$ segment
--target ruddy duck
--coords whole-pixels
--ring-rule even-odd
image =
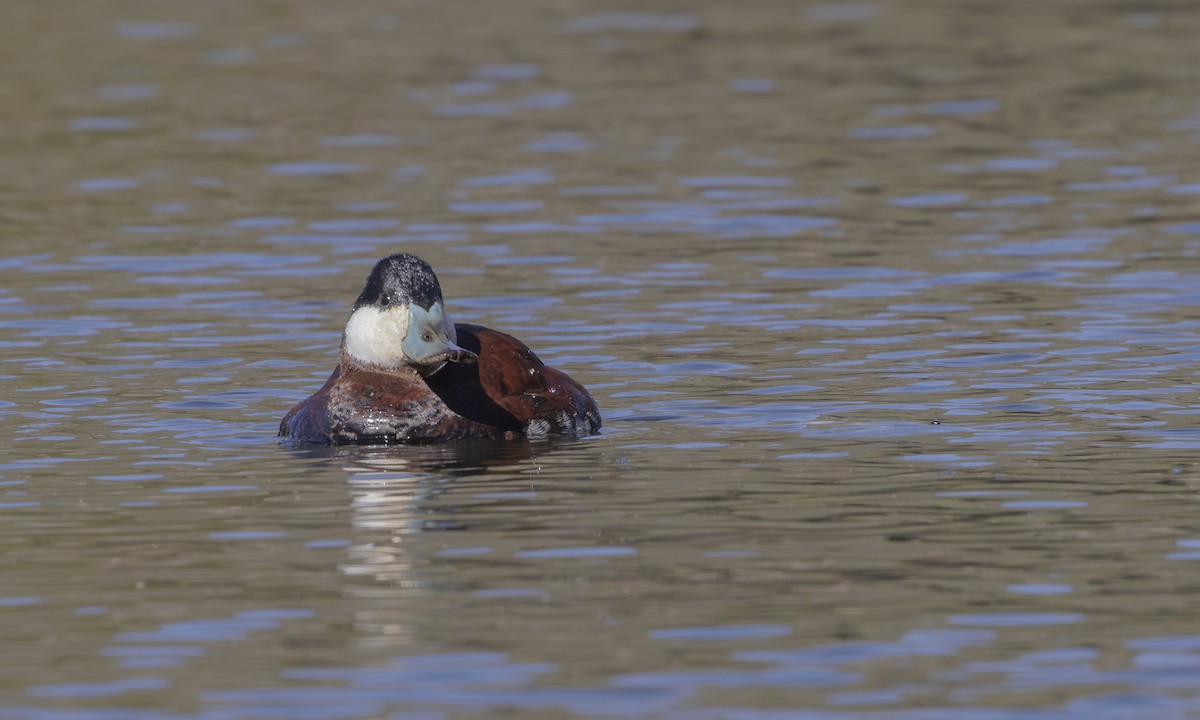
[[[513,439],[551,435],[583,436],[595,433],[602,426],[597,406],[585,388],[563,372],[544,365],[528,347],[511,336],[482,326],[453,323],[445,312],[440,285],[430,265],[412,254],[395,254],[377,262],[354,306],[342,338],[339,364],[325,384],[317,392],[291,409],[281,421],[279,435],[295,441],[335,444],[380,444],[465,438]]]

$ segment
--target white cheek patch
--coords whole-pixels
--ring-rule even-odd
[[[391,368],[398,367],[406,362],[402,344],[408,329],[408,308],[402,305],[381,309],[366,305],[354,311],[346,325],[344,336],[344,348],[348,354],[361,362]]]

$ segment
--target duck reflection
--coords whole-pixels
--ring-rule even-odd
[[[562,446],[578,443],[574,440],[559,438],[525,441],[509,441],[473,439],[421,444],[359,446],[325,446],[302,443],[285,443],[284,447],[298,457],[309,459],[326,459],[351,463],[346,469],[352,472],[402,468],[410,472],[466,474],[517,465],[551,453]]]
[[[566,438],[519,442],[480,440],[465,440],[439,444],[390,446],[294,446],[288,450],[297,456],[345,471],[350,491],[351,522],[360,540],[348,549],[347,562],[338,568],[346,575],[369,577],[386,584],[394,595],[398,588],[420,589],[428,579],[417,568],[429,565],[430,541],[420,541],[413,535],[443,531],[477,531],[488,537],[506,528],[494,524],[512,522],[511,513],[494,511],[515,502],[527,502],[532,493],[529,479],[541,471],[539,460],[570,446],[580,447],[581,443]],[[350,583],[348,593],[377,595],[380,589]]]

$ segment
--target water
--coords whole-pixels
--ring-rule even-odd
[[[0,32],[16,82],[5,85],[0,222],[0,415],[8,439],[0,453],[0,717],[22,720],[450,718],[495,716],[790,720],[1200,717],[1200,637],[1196,633],[1198,530],[1194,372],[1200,352],[1196,145],[1200,123],[1195,18],[1181,5],[1134,12],[1121,3],[996,6],[928,0],[737,6],[713,2],[637,9],[610,4],[365,3],[137,3],[13,7]],[[416,251],[437,267],[454,317],[510,331],[590,387],[605,414],[605,434],[584,441],[295,451],[275,442],[277,419],[328,375],[348,307],[376,258]]]

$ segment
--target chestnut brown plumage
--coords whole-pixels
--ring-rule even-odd
[[[472,438],[513,439],[551,435],[582,436],[594,433],[602,426],[598,408],[586,389],[566,374],[544,364],[528,347],[512,336],[479,325],[451,324],[445,322],[446,337],[439,340],[424,330],[424,344],[419,344],[421,361],[411,360],[406,352],[401,363],[381,364],[385,353],[406,339],[344,338],[339,364],[322,388],[290,410],[281,421],[279,435],[301,442],[376,444]],[[412,255],[387,257],[377,265],[367,285],[380,284],[377,274],[390,272],[389,267],[418,263],[429,272],[420,274],[421,283],[432,281],[434,290],[427,306],[406,314],[398,326],[407,333],[434,326],[417,324],[430,318],[442,319],[440,286],[428,265]],[[360,297],[355,310],[369,305],[377,309],[397,302],[393,297],[380,303]],[[346,349],[353,339],[367,349],[357,356]],[[397,309],[407,313],[408,303]],[[347,333],[355,326],[353,315]]]

